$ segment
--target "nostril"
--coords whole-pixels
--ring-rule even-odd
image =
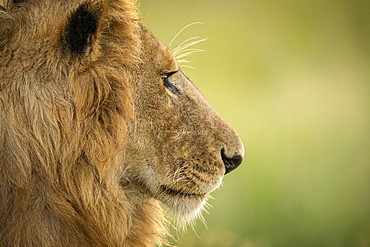
[[[225,170],[225,175],[230,172],[237,168],[242,162],[244,156],[237,154],[234,155],[230,158],[225,155],[225,152],[223,148],[221,151],[221,155],[223,162],[225,166],[226,172]]]

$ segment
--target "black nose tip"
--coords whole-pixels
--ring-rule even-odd
[[[243,158],[243,156],[238,154],[233,155],[231,158],[228,158],[225,154],[224,150],[221,151],[221,156],[226,169],[225,174],[225,175],[230,172],[237,168],[242,162]]]

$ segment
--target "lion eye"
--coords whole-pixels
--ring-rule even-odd
[[[181,93],[179,91],[174,84],[170,82],[169,77],[173,74],[177,72],[176,70],[175,72],[171,72],[161,76],[162,79],[165,87],[169,90],[173,92],[173,93],[177,93],[177,94]]]

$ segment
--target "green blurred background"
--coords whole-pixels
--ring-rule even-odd
[[[210,103],[227,122],[237,130],[245,145],[245,160],[242,166],[225,177],[223,187],[212,194],[210,214],[205,214],[208,229],[199,221],[194,231],[190,228],[187,233],[178,233],[179,242],[175,244],[181,247],[194,246],[211,247],[302,247],[339,247],[344,246],[365,247],[370,246],[370,1],[366,0],[278,0],[142,0],[140,6],[142,21],[166,46],[183,27],[193,22],[203,22],[203,25],[194,25],[185,30],[172,45],[171,50],[188,38],[196,36],[209,39],[194,47],[207,51],[194,54],[188,58],[195,69],[183,68]]]

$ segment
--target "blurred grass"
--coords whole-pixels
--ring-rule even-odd
[[[187,38],[198,36],[209,39],[195,47],[208,51],[191,55],[191,65],[197,69],[184,69],[210,103],[227,122],[237,130],[245,144],[246,156],[243,165],[224,179],[224,186],[212,194],[216,198],[210,201],[213,206],[206,218],[208,229],[200,223],[195,229],[179,236],[179,246],[220,247],[321,247],[370,246],[370,2],[363,0],[346,1],[342,0],[303,1],[283,0],[279,1],[269,0],[260,1],[254,0],[187,0],[142,0],[140,8],[144,24],[165,44],[169,44],[173,37],[187,24],[200,21],[205,25],[194,25],[183,32],[175,42],[172,49]]]

